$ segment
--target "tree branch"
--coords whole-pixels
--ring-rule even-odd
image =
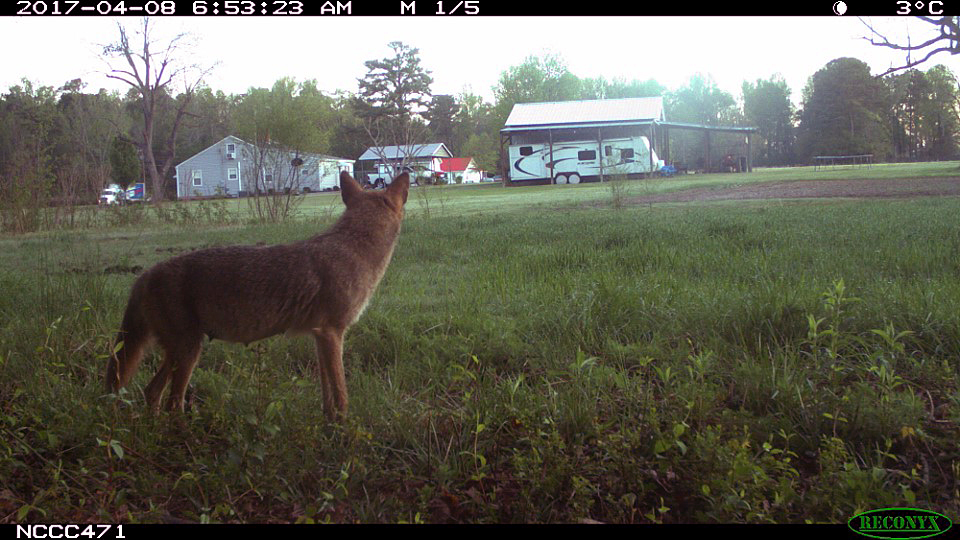
[[[863,38],[875,46],[884,47],[900,51],[906,51],[906,58],[902,65],[890,68],[875,77],[879,78],[892,73],[912,68],[925,62],[935,55],[944,52],[948,52],[952,55],[960,54],[960,18],[954,17],[942,17],[938,18],[924,17],[916,17],[921,21],[938,27],[938,34],[917,45],[912,44],[908,33],[905,44],[892,41],[862,18],[858,18],[867,28],[871,35]],[[912,55],[916,53],[926,53],[918,60],[914,60]],[[941,45],[933,49],[926,50],[937,45]]]

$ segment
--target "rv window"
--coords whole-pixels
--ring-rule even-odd
[[[612,155],[612,146],[606,146],[604,149],[604,155],[609,157],[610,156]]]
[[[587,151],[578,151],[578,161],[588,161],[596,159],[596,151],[592,150]]]
[[[519,154],[522,156],[528,156],[533,154],[533,150],[532,146],[524,146],[519,148]]]
[[[620,155],[621,159],[632,159],[634,156],[634,150],[632,149],[621,149],[620,151]]]

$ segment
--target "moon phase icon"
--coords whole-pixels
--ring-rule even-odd
[[[842,1],[838,1],[833,4],[833,12],[837,15],[843,15],[847,10],[847,5]]]

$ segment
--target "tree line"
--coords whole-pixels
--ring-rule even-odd
[[[316,79],[282,78],[268,88],[251,88],[242,94],[226,94],[203,84],[204,70],[180,91],[171,84],[152,85],[133,69],[115,69],[113,75],[131,85],[127,92],[90,91],[81,79],[72,79],[59,87],[36,86],[26,79],[0,95],[0,208],[3,230],[36,230],[42,207],[54,207],[54,220],[70,223],[77,205],[94,203],[100,190],[108,183],[128,184],[157,176],[149,189],[163,198],[174,191],[172,166],[232,134],[250,142],[275,141],[301,153],[316,153],[356,159],[369,146],[443,141],[455,156],[472,156],[482,169],[498,174],[501,150],[499,133],[515,103],[662,96],[667,120],[700,124],[755,126],[758,130],[753,140],[754,164],[761,166],[809,164],[814,155],[874,154],[877,161],[957,159],[960,124],[960,95],[956,74],[941,64],[924,71],[915,68],[877,78],[863,61],[850,57],[833,60],[811,76],[801,92],[801,107],[794,107],[789,87],[780,75],[743,83],[739,97],[719,89],[710,76],[695,73],[684,86],[671,91],[655,80],[584,78],[573,74],[559,55],[531,56],[503,71],[493,87],[493,103],[468,90],[458,95],[433,95],[431,72],[421,64],[418,49],[394,41],[391,56],[366,62],[368,72],[353,91],[321,92]],[[702,156],[701,134],[671,133],[671,158],[691,165]],[[121,40],[104,52],[133,66],[138,57],[121,29]],[[745,153],[742,137],[731,136],[717,143],[722,152]],[[172,62],[169,48],[163,62]]]

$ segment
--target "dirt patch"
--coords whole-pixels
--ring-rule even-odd
[[[794,198],[826,198],[837,197],[860,198],[898,198],[932,196],[960,196],[960,177],[926,177],[921,178],[866,179],[850,180],[805,180],[770,183],[737,185],[718,187],[704,187],[659,194],[629,197],[624,201],[628,204],[644,204],[664,202],[679,202]]]
[[[135,274],[140,273],[143,269],[143,267],[139,265],[116,265],[105,268],[103,271],[104,274],[115,274],[130,273]]]

